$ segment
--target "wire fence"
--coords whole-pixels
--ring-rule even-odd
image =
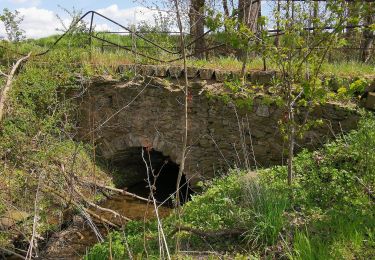
[[[106,16],[95,11],[89,11],[84,14],[51,44],[47,50],[35,54],[32,56],[42,56],[48,53],[56,47],[60,42],[77,28],[86,18],[90,19],[89,27],[87,33],[89,38],[88,45],[92,47],[94,39],[100,42],[102,52],[107,48],[116,48],[130,52],[136,56],[145,58],[152,61],[163,63],[169,63],[181,60],[183,59],[181,47],[177,39],[172,47],[166,47],[149,37],[147,36],[158,34],[173,38],[173,37],[181,32],[173,31],[140,31],[134,30]],[[193,51],[186,55],[186,59],[197,55],[218,49],[227,45],[226,43],[220,43],[213,39],[213,37],[209,38],[213,32],[212,30],[208,30],[200,35],[196,36],[183,32],[185,37],[191,39],[188,43],[185,44],[185,48],[192,48],[196,42],[204,38],[206,42],[211,44],[198,51]],[[94,21],[96,17],[103,19],[111,24],[119,27],[122,31],[95,31]],[[122,44],[104,36],[106,35],[127,35],[131,38],[131,42],[127,44]],[[276,37],[284,34],[284,31],[280,29],[267,29],[267,37]],[[324,27],[306,27],[302,29],[306,31],[321,30],[335,30],[336,28],[329,26]],[[332,48],[339,50],[362,50],[362,47],[345,46],[347,47]],[[342,28],[347,29],[362,28],[366,28],[369,26],[361,24],[362,25],[349,25]],[[153,55],[141,50],[149,50],[154,49],[157,54]],[[165,53],[172,58],[165,59],[161,53]],[[136,40],[141,40],[144,44],[137,44]],[[27,55],[24,53],[14,52],[19,55]],[[324,47],[311,47],[309,48],[319,49]],[[0,46],[1,48],[7,48],[4,46]],[[263,68],[266,68],[265,63]],[[370,48],[372,51],[374,48]]]

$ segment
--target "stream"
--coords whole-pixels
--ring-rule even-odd
[[[66,228],[53,234],[49,239],[46,246],[41,255],[41,259],[63,259],[70,260],[81,259],[86,253],[90,247],[99,242],[99,238],[95,233],[86,218],[80,215],[75,215],[73,218],[72,223]],[[105,201],[100,205],[102,206],[115,211],[128,218],[135,220],[151,219],[155,217],[154,207],[153,205],[128,196],[120,195],[115,195]],[[90,209],[101,216],[116,224],[121,225],[121,219],[115,217],[109,212],[104,212],[97,209]],[[94,220],[95,225],[96,225],[101,236],[105,238],[109,231],[100,223]],[[171,212],[172,208],[163,207],[159,207],[159,217],[166,217]]]

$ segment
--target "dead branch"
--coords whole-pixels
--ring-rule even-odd
[[[180,13],[179,0],[174,0],[174,2],[176,13],[177,22],[179,30],[179,35],[182,54],[183,60],[184,76],[184,80],[185,90],[184,88],[185,96],[185,105],[184,103],[185,108],[184,112],[185,122],[184,129],[183,142],[181,154],[181,161],[177,181],[176,186],[176,190],[179,190],[180,183],[181,181],[185,166],[185,160],[187,147],[188,129],[188,107],[189,93],[189,89],[188,85],[189,85],[187,73],[187,62],[186,57],[185,42],[182,23]],[[176,194],[176,208],[178,208],[180,204],[179,191]]]
[[[79,180],[80,182],[88,185],[94,187],[101,189],[102,189],[114,192],[119,193],[123,195],[132,197],[145,202],[152,202],[148,199],[137,195],[136,194],[125,191],[125,190],[112,187],[103,185],[96,183],[88,182],[90,181]]]
[[[357,181],[364,189],[365,193],[369,196],[373,203],[375,203],[375,196],[373,191],[367,186],[366,186],[360,178],[356,176],[353,177],[357,180]]]
[[[174,236],[177,233],[183,231],[189,232],[202,237],[207,237],[214,238],[224,236],[239,236],[243,235],[246,231],[245,229],[225,229],[217,231],[209,230],[204,230],[196,229],[184,226],[177,226],[170,234],[170,236]]]
[[[152,166],[150,160],[150,168],[144,156],[144,149],[142,149],[142,158],[144,163],[146,167],[146,169],[148,184],[150,191],[150,196],[152,200],[155,212],[155,213],[158,223],[159,246],[160,257],[162,257],[163,253],[163,245],[164,247],[167,255],[167,259],[171,259],[165,234],[163,229],[162,222],[160,219],[156,199],[155,199],[153,187],[154,187],[156,180],[157,179],[154,179],[154,183],[152,185],[150,177],[152,173]]]
[[[118,217],[126,221],[130,221],[132,220],[128,218],[113,210],[106,208],[100,206],[90,201],[80,192],[76,189],[74,189],[77,194],[89,205],[92,207],[102,211],[108,212],[112,214],[116,217]]]
[[[3,77],[8,77],[8,75],[4,73],[4,72],[0,70],[0,75],[5,76]]]
[[[28,55],[21,58],[14,64],[11,71],[9,75],[4,74],[6,73],[0,73],[3,75],[7,77],[7,79],[6,83],[1,92],[0,97],[0,124],[3,118],[5,102],[7,101],[7,99],[8,93],[11,88],[11,87],[13,80],[14,77],[20,65],[30,57],[31,53],[31,51]]]
[[[120,227],[103,217],[98,215],[94,212],[91,210],[84,207],[83,207],[73,200],[72,200],[68,198],[62,194],[58,192],[54,189],[50,187],[46,186],[44,190],[43,188],[43,192],[47,193],[51,193],[68,203],[69,203],[73,204],[76,208],[81,209],[85,212],[101,222],[117,229],[121,228]]]
[[[34,203],[34,215],[32,231],[32,235],[30,240],[29,245],[26,256],[26,259],[32,259],[33,255],[33,250],[35,247],[36,258],[38,255],[37,247],[38,247],[36,238],[38,234],[37,233],[37,228],[39,217],[39,204],[40,198],[39,196],[41,184],[43,176],[43,173],[40,173]]]
[[[22,255],[8,249],[1,247],[0,246],[0,251],[2,251],[8,254],[14,255],[15,256],[21,259],[27,259]]]

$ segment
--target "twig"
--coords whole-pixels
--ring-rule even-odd
[[[37,249],[37,241],[35,240],[36,234],[36,230],[39,217],[39,209],[38,211],[39,205],[39,198],[40,188],[43,176],[43,173],[40,173],[39,176],[38,184],[35,197],[34,206],[34,218],[33,222],[32,235],[30,240],[29,245],[26,256],[26,259],[32,259],[33,256],[32,253],[35,243],[35,249]],[[37,252],[37,250],[35,250],[36,252],[36,257],[38,257]]]
[[[86,203],[92,207],[102,211],[108,212],[112,214],[116,217],[118,217],[126,221],[130,221],[132,220],[128,218],[113,210],[106,208],[100,206],[90,201],[80,192],[76,189],[74,189],[75,191]]]
[[[170,234],[170,236],[174,236],[177,232],[184,231],[192,233],[202,237],[207,237],[214,238],[224,236],[239,236],[243,235],[246,231],[245,229],[225,229],[217,231],[209,230],[204,230],[196,229],[184,226],[177,226]]]
[[[22,255],[17,253],[5,248],[1,247],[0,246],[0,250],[9,254],[11,254],[17,257],[23,259],[27,259]]]
[[[136,194],[125,191],[125,190],[112,187],[103,185],[97,183],[93,183],[88,181],[78,180],[82,183],[88,184],[88,185],[96,187],[100,189],[103,189],[118,193],[122,194],[123,195],[132,197],[145,202],[150,202],[150,200],[146,198],[136,195]]]
[[[165,248],[167,254],[167,258],[170,259],[171,259],[168,246],[165,235],[163,230],[161,221],[158,213],[158,209],[156,201],[154,196],[153,189],[153,185],[151,185],[150,178],[150,173],[148,165],[144,157],[144,149],[142,149],[142,158],[144,163],[145,163],[147,175],[148,184],[150,189],[150,195],[152,199],[154,208],[158,223],[158,230],[162,239],[162,243],[160,242],[159,241],[161,251],[163,243]]]
[[[179,190],[180,183],[181,181],[185,166],[186,152],[187,148],[188,128],[188,115],[189,85],[187,73],[187,65],[185,47],[185,43],[182,24],[181,19],[180,13],[179,0],[174,0],[177,21],[180,34],[181,54],[182,54],[184,71],[185,99],[185,104],[184,117],[185,121],[184,128],[183,142],[181,154],[181,161],[178,175],[176,185],[176,190]],[[180,204],[179,191],[176,194],[176,205],[177,211]]]
[[[0,124],[2,120],[3,119],[5,102],[7,101],[7,99],[8,93],[11,88],[12,82],[15,74],[20,65],[30,57],[31,53],[31,51],[27,56],[20,58],[13,66],[11,71],[9,75],[7,75],[7,79],[6,83],[1,92],[0,97]],[[3,73],[2,71],[2,75],[6,75]]]
[[[364,189],[366,194],[369,196],[373,203],[374,202],[375,204],[375,196],[373,191],[367,186],[366,186],[360,178],[356,176],[354,176],[354,177],[361,186],[363,186]]]
[[[119,226],[113,223],[105,218],[101,216],[100,216],[91,210],[83,207],[73,200],[71,200],[65,197],[65,196],[54,189],[50,187],[46,186],[46,190],[42,190],[47,193],[51,193],[57,196],[67,202],[73,204],[76,208],[81,209],[85,212],[103,223],[118,229],[120,228]]]
[[[5,76],[3,77],[8,77],[10,76],[4,73],[4,72],[0,70],[0,75]]]

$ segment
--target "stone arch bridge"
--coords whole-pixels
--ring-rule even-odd
[[[142,149],[153,152],[150,161],[160,170],[167,160],[179,167],[181,160],[182,138],[184,131],[184,95],[181,76],[185,72],[180,68],[163,68],[147,66],[137,68],[125,66],[119,69],[120,73],[137,70],[144,76],[132,81],[124,80],[100,79],[92,80],[80,105],[79,130],[80,139],[88,141],[93,137],[89,132],[94,130],[98,154],[104,159],[115,165],[123,177],[123,186],[135,185],[144,178],[144,163],[141,157]],[[285,145],[279,129],[278,122],[286,114],[277,105],[265,105],[261,95],[255,96],[252,108],[237,108],[207,93],[213,93],[223,87],[222,81],[225,76],[231,76],[220,71],[189,69],[188,74],[191,83],[189,95],[189,109],[188,114],[189,122],[188,143],[189,147],[186,161],[185,172],[186,178],[194,186],[199,180],[211,178],[216,174],[234,166],[255,166],[262,167],[285,163],[283,156]],[[323,119],[324,125],[307,132],[303,140],[297,140],[297,150],[303,147],[316,148],[335,134],[355,128],[359,116],[352,110],[333,104],[326,104],[315,109],[311,116]],[[265,84],[273,77],[274,73],[255,72],[249,75],[250,79]]]

